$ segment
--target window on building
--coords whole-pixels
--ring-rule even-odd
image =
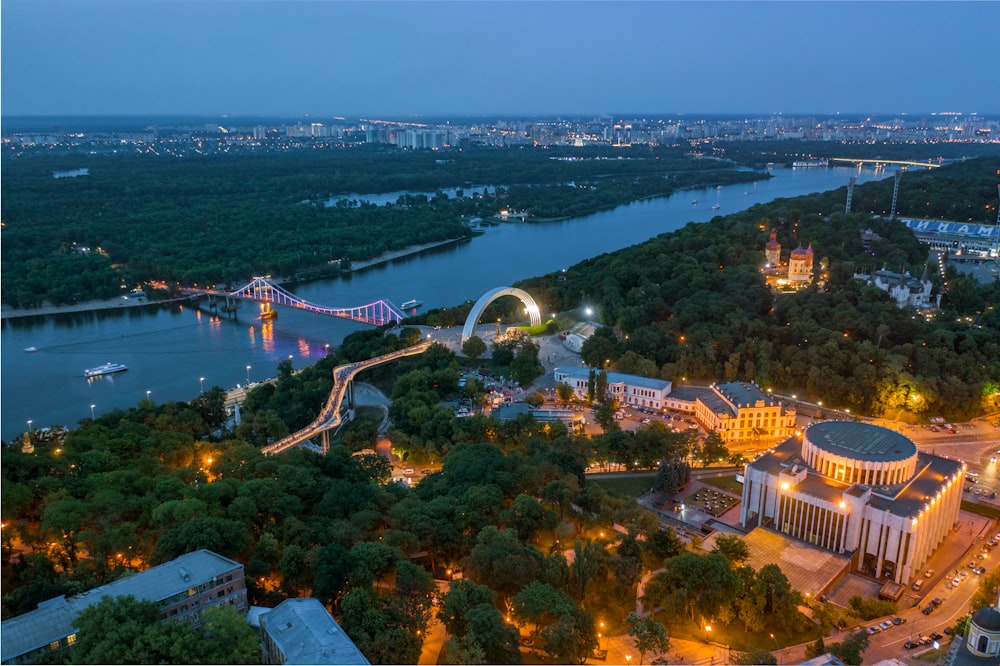
[[[67,635],[66,642],[67,646],[73,645],[76,641],[77,640],[77,636],[76,634],[72,634],[68,636]]]

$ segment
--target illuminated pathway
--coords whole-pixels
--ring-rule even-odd
[[[343,422],[341,408],[344,398],[352,391],[352,380],[356,374],[370,367],[408,356],[423,354],[431,345],[433,341],[424,341],[414,346],[364,361],[338,366],[332,370],[334,384],[327,402],[322,411],[310,425],[262,449],[264,455],[272,455],[286,451],[299,445],[318,435],[322,435],[323,441],[322,448],[325,455],[330,445],[328,431],[337,429]]]

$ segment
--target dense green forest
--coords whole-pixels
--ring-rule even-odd
[[[691,613],[742,620],[749,628],[744,649],[767,647],[767,631],[798,631],[812,626],[794,609],[799,599],[776,567],[758,572],[743,565],[741,550],[725,547],[706,555],[686,554],[677,536],[630,500],[616,499],[583,475],[589,459],[603,457],[655,466],[657,460],[682,456],[691,438],[661,427],[634,434],[617,432],[597,438],[575,437],[526,419],[510,425],[453,418],[442,470],[422,478],[412,489],[389,481],[390,468],[384,458],[352,455],[348,446],[335,445],[327,457],[300,450],[267,458],[238,434],[253,434],[253,424],[232,433],[219,430],[222,391],[215,388],[193,402],[157,404],[145,399],[136,407],[85,421],[57,445],[39,442],[31,455],[12,448],[3,457],[3,617],[30,611],[40,601],[59,594],[72,594],[202,547],[245,563],[251,603],[273,606],[287,596],[313,595],[329,606],[353,640],[374,663],[415,663],[430,616],[436,612],[449,630],[448,663],[519,663],[518,637],[506,616],[533,630],[533,645],[558,663],[575,663],[595,649],[599,618],[624,634],[641,573],[677,560],[649,592],[665,602],[657,621],[683,630]],[[252,419],[328,390],[331,365],[403,343],[393,335],[367,332],[352,335],[338,354],[296,375],[283,372],[274,387],[256,389],[246,403]],[[437,346],[422,357],[381,370],[413,400],[416,392],[433,392],[437,400],[455,397],[459,367],[453,354]],[[464,578],[434,607],[432,577],[446,577],[448,571],[464,571]],[[724,598],[704,591],[717,588],[734,593]],[[123,612],[109,607],[101,616]],[[80,639],[99,643],[99,635]]]
[[[755,380],[764,387],[812,395],[835,407],[879,415],[906,407],[922,415],[971,416],[996,405],[1000,382],[1000,282],[982,285],[949,269],[946,282],[935,276],[943,291],[942,310],[932,322],[897,307],[887,294],[851,278],[856,271],[886,268],[919,276],[924,270],[928,252],[903,225],[880,216],[891,204],[891,184],[884,182],[857,187],[853,214],[843,213],[845,189],[766,204],[705,224],[693,224],[630,248],[584,261],[565,272],[528,280],[517,284],[557,311],[592,305],[608,328],[589,340],[582,352],[592,366],[613,358],[619,370],[683,381]],[[901,183],[899,209],[904,214],[979,220],[995,216],[996,160],[975,160],[927,173],[908,173]],[[773,227],[785,251],[811,243],[827,277],[823,290],[816,286],[796,294],[777,294],[767,287],[761,271],[764,245]],[[859,234],[869,227],[882,237],[868,251]]]
[[[942,142],[863,142],[859,141],[849,142],[774,139],[754,141],[715,141],[710,149],[713,156],[722,157],[749,165],[758,167],[770,162],[775,164],[789,166],[796,160],[842,158],[875,159],[911,161],[929,161],[935,163],[942,159],[949,161],[1000,155],[1000,147],[996,144],[966,141]]]
[[[468,218],[492,216],[507,208],[544,218],[574,216],[690,187],[762,178],[720,161],[685,159],[682,149],[641,147],[629,149],[476,148],[443,152],[406,152],[380,145],[255,155],[217,155],[180,158],[152,155],[37,156],[17,158],[5,154],[2,163],[3,212],[2,295],[5,304],[30,308],[48,300],[56,304],[117,296],[124,288],[146,283],[234,285],[262,273],[282,278],[336,273],[343,266],[337,260],[360,261],[413,245],[470,236]],[[394,203],[377,206],[346,197],[351,193],[397,192],[438,192],[434,195],[405,195]],[[52,172],[87,167],[90,175],[55,179]],[[469,188],[451,198],[438,190],[451,187]],[[487,193],[473,190],[474,185],[501,186]]]

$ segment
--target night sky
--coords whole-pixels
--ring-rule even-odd
[[[203,114],[379,116],[509,114],[785,114],[975,112],[986,115],[1000,114],[997,43],[1000,2],[864,2],[615,2],[315,2],[252,0],[2,0],[2,114],[7,115]]]

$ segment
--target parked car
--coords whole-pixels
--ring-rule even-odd
[[[921,610],[924,615],[930,615],[933,611],[935,607],[930,605]]]
[[[942,634],[938,632],[932,632],[929,637],[933,640],[939,640],[943,638]]]
[[[934,570],[932,569],[927,569],[924,573],[924,577],[929,579],[930,578],[934,575]]]
[[[939,597],[935,597],[931,602],[931,603],[935,608],[939,606],[943,603],[943,600]]]
[[[887,620],[880,623],[879,626],[883,631],[888,629],[892,627],[893,626],[891,622]]]
[[[908,650],[912,649],[918,646],[918,643],[914,642],[910,640],[907,640],[903,645],[904,648]]]
[[[915,591],[919,591],[922,587],[924,581],[918,579],[913,583],[912,588]]]
[[[869,635],[873,635],[877,633],[879,633],[883,630],[877,625],[873,625],[869,627],[868,627],[867,631]]]
[[[906,619],[898,616],[894,616],[891,621],[893,625],[900,625],[905,623]]]

